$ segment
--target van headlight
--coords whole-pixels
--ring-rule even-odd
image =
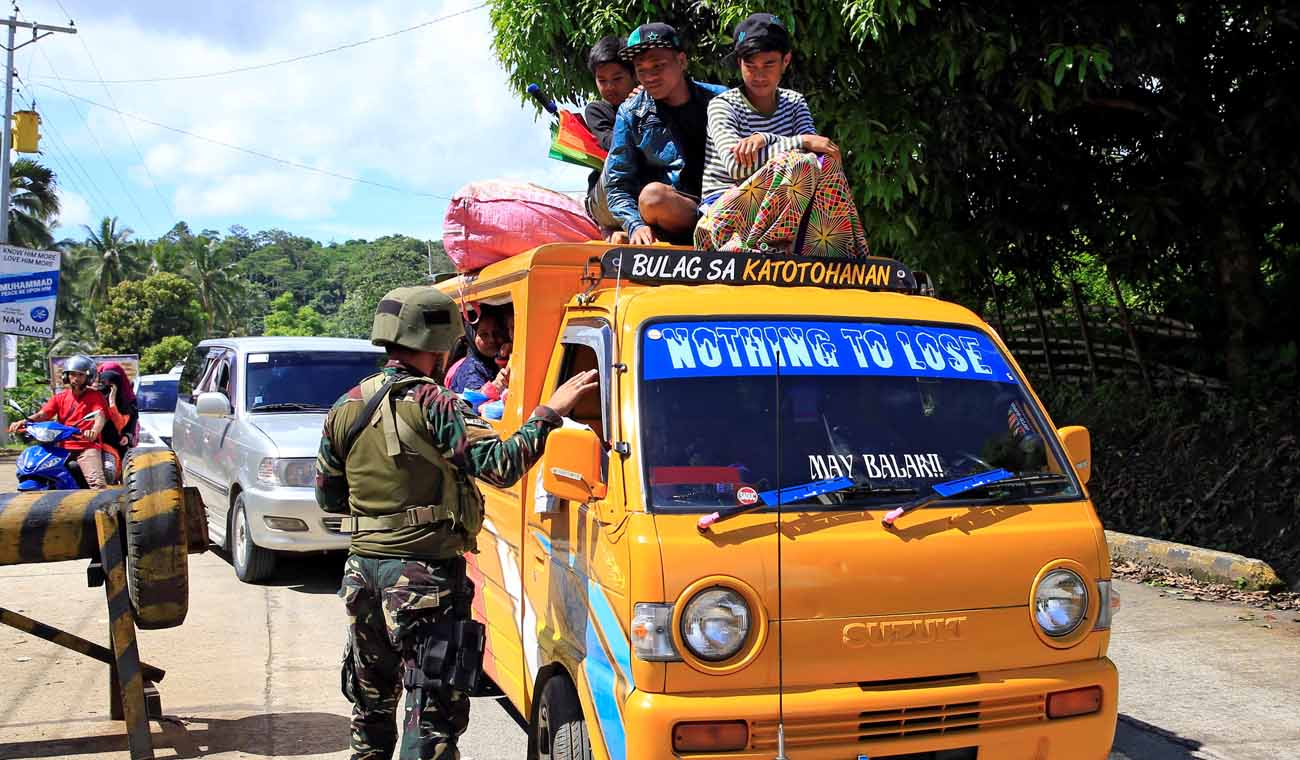
[[[312,458],[265,458],[260,461],[257,477],[259,483],[266,486],[311,487],[315,486],[315,470],[316,460]]]
[[[750,610],[743,597],[734,590],[716,586],[704,590],[694,596],[685,607],[681,616],[681,637],[693,655],[706,662],[721,662],[734,656],[742,649],[750,630]]]
[[[1035,589],[1034,602],[1034,613],[1037,624],[1048,636],[1058,637],[1065,636],[1075,630],[1085,618],[1089,604],[1088,589],[1082,578],[1071,570],[1059,568],[1046,574]]]

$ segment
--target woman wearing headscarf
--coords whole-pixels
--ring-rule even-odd
[[[104,429],[102,439],[104,443],[113,447],[121,457],[125,457],[127,451],[137,440],[138,413],[135,394],[124,368],[118,362],[105,362],[99,365],[98,386],[108,399],[108,423]]]

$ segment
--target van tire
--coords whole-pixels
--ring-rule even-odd
[[[276,558],[274,552],[257,546],[252,539],[242,492],[236,496],[231,511],[230,528],[228,532],[228,541],[232,565],[239,580],[246,583],[257,583],[269,577],[274,570]]]
[[[570,680],[563,674],[557,674],[546,681],[539,698],[536,719],[533,723],[533,733],[532,742],[536,760],[592,760],[593,756],[590,739],[578,696]]]
[[[188,581],[189,525],[179,466],[174,453],[169,450],[130,450],[124,466],[124,480],[128,501],[123,510],[127,554],[126,563],[129,600],[139,628],[145,630],[165,629],[182,625],[188,610]]]

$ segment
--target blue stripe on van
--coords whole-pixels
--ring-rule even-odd
[[[615,673],[596,631],[597,624],[594,617],[589,617],[586,635],[586,652],[584,662],[587,683],[590,687],[598,725],[603,736],[606,750],[611,760],[626,760],[626,738],[615,689]]]
[[[617,617],[604,592],[596,582],[588,580],[588,595],[589,605],[593,615],[600,627],[601,636],[609,645],[610,650],[621,671],[628,688],[632,687],[631,661],[630,644]]]

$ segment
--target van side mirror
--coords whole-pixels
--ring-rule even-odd
[[[559,428],[550,433],[547,440],[543,462],[543,489],[558,498],[584,504],[606,496],[607,486],[601,480],[603,450],[601,442],[595,432],[589,429]]]
[[[197,413],[201,416],[216,417],[222,417],[229,416],[232,410],[230,403],[225,395],[217,392],[206,392],[198,395],[196,402]]]
[[[1058,434],[1066,451],[1070,463],[1074,468],[1079,479],[1085,484],[1090,480],[1091,466],[1091,451],[1090,434],[1086,427],[1078,426],[1067,426],[1058,430]]]

